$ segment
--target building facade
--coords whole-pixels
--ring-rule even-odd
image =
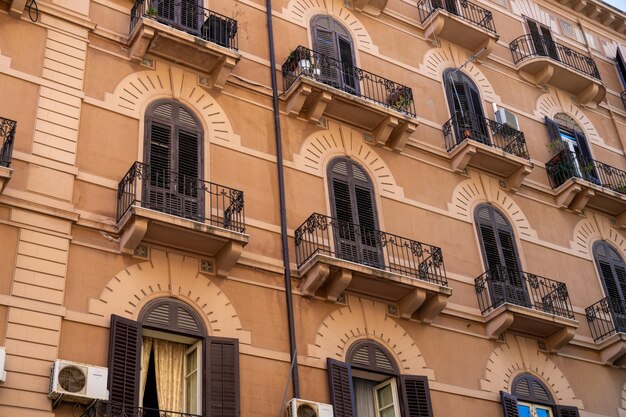
[[[210,2],[201,0],[4,0],[0,2],[0,335],[0,417],[128,416],[297,417],[626,416],[626,14],[597,0],[247,0]]]

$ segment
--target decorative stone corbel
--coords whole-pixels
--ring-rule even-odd
[[[138,218],[134,216],[129,225],[126,226],[120,238],[120,252],[132,255],[139,244],[143,240],[148,228],[149,220],[144,218]]]
[[[216,256],[217,275],[224,278],[228,277],[233,266],[236,264],[242,253],[243,247],[242,243],[233,241],[229,241],[218,253]]]

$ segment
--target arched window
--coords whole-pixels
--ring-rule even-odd
[[[444,71],[444,82],[449,109],[452,117],[455,122],[457,143],[468,138],[490,145],[491,141],[489,135],[488,127],[486,123],[479,90],[473,81],[465,74],[461,71],[456,69],[451,68]]]
[[[421,417],[433,417],[427,378],[423,376],[400,375],[397,363],[385,348],[372,340],[362,340],[355,343],[348,349],[345,363],[330,358],[327,360],[331,397],[334,409],[335,417],[350,417],[356,415],[360,417],[398,417],[402,416]]]
[[[517,376],[513,381],[511,394],[501,392],[501,396],[505,417],[578,417],[579,413],[577,407],[565,406],[557,406],[550,392],[544,383],[536,377],[530,374],[526,373]]]
[[[626,329],[626,311],[623,310],[626,305],[626,265],[623,259],[617,251],[607,243],[603,241],[599,241],[593,244],[593,253],[597,268],[602,280],[606,296],[611,299],[611,304],[616,315],[616,324],[621,323]]]
[[[144,206],[162,212],[199,221],[204,221],[203,196],[199,191],[199,183],[202,179],[202,152],[203,134],[201,124],[192,112],[180,103],[170,100],[156,101],[147,109],[145,134],[144,161],[149,167],[148,172],[149,178],[144,180],[143,200]]]
[[[328,174],[331,205],[333,217],[337,219],[338,225],[338,232],[335,237],[336,253],[344,259],[381,268],[383,260],[377,234],[378,226],[373,187],[369,177],[361,167],[348,158],[340,157],[331,161],[328,167]]]
[[[238,398],[239,387],[238,352],[238,343],[236,339],[217,338],[208,336],[204,324],[193,309],[181,301],[171,298],[159,298],[148,303],[142,310],[138,322],[112,314],[109,353],[109,384],[110,402],[116,410],[127,410],[119,414],[137,415],[136,408],[146,409],[142,415],[150,416],[153,410],[165,410],[196,415],[202,414],[223,417],[236,417],[239,405]]]
[[[475,212],[475,220],[481,244],[483,258],[487,273],[492,304],[495,307],[505,302],[509,302],[528,307],[528,298],[521,274],[521,267],[515,241],[512,227],[503,214],[492,206],[487,204],[478,206]]]
[[[324,56],[318,59],[318,62],[321,67],[320,81],[353,94],[358,94],[359,90],[358,81],[354,67],[356,63],[352,39],[347,29],[335,19],[326,15],[319,15],[313,17],[311,21],[312,37],[313,41],[313,49]],[[323,59],[323,57],[329,58],[331,59]]]
[[[566,179],[575,176],[595,183],[599,183],[599,178],[594,165],[589,145],[582,129],[571,117],[563,113],[557,113],[552,120],[546,116],[545,121],[547,127],[550,140],[549,148],[558,152],[562,151],[566,152],[565,158],[562,158],[561,169],[569,169],[571,172],[567,175],[560,175]]]

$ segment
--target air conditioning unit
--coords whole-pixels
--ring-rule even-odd
[[[508,110],[503,108],[499,108],[495,113],[496,121],[501,124],[505,124],[519,131],[519,126],[517,116]]]
[[[332,405],[305,400],[294,398],[287,403],[287,417],[333,417],[333,409]]]
[[[57,359],[52,365],[51,370],[49,392],[48,396],[50,399],[86,403],[88,403],[95,399],[104,400],[108,399],[107,381],[108,375],[108,369],[104,367],[100,367]]]
[[[6,358],[6,348],[0,346],[0,383],[6,382],[6,372],[5,368]]]

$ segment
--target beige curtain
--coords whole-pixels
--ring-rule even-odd
[[[140,385],[140,392],[139,401],[142,402],[146,384],[148,370],[150,355],[152,350],[153,344],[153,338],[149,337],[142,337],[142,355],[141,362]]]
[[[153,339],[156,378],[159,409],[176,412],[183,412],[183,368],[184,356],[186,349],[186,345],[165,340]]]

